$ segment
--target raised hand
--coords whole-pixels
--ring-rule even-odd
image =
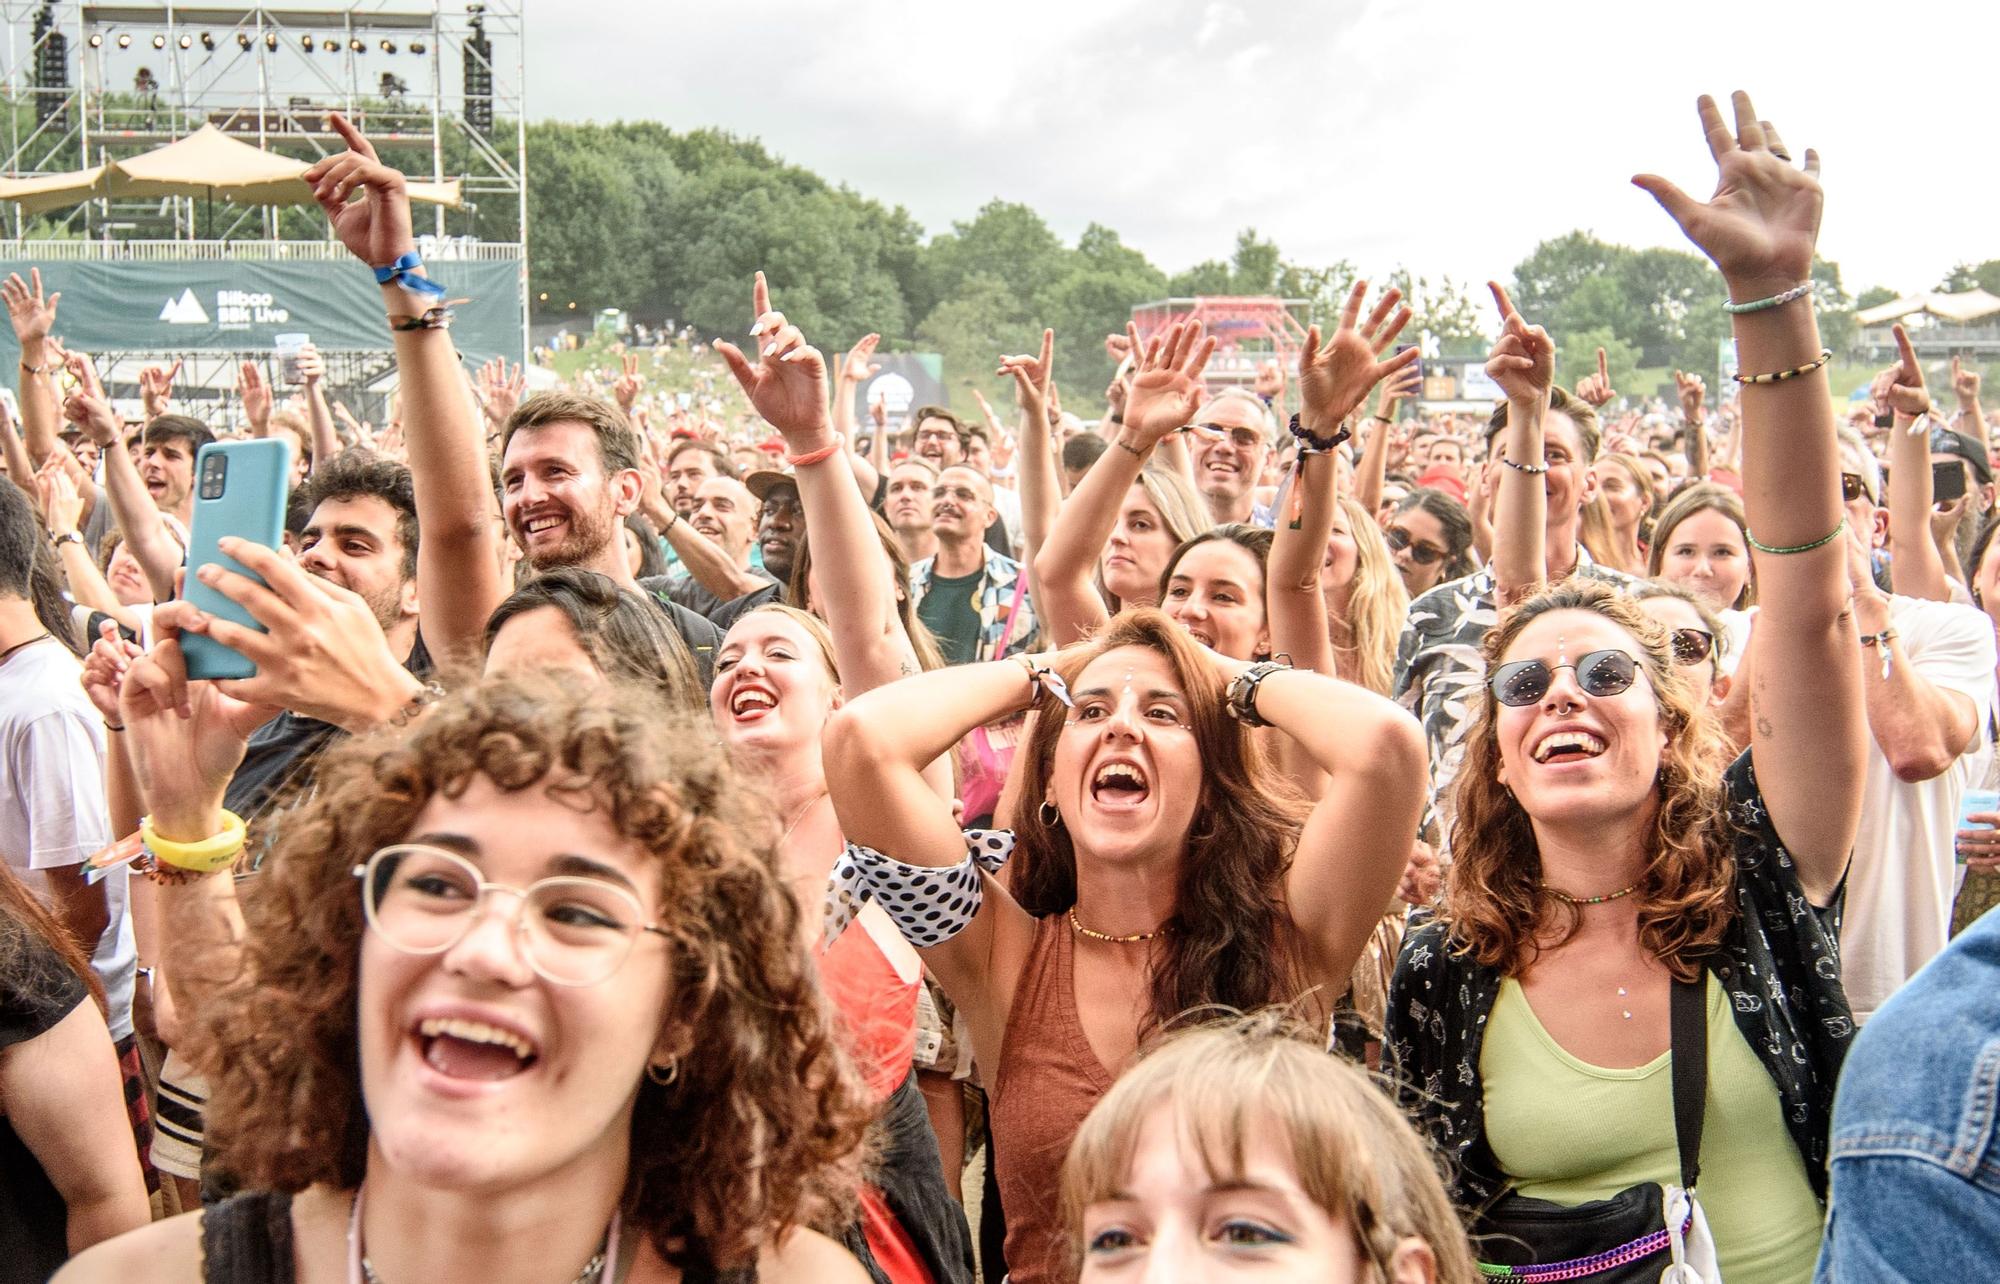
[[[253,361],[243,361],[239,367],[237,389],[246,417],[260,436],[264,433],[273,411],[273,395],[258,366]]]
[[[1504,287],[1496,282],[1488,282],[1502,321],[1501,335],[1489,355],[1486,372],[1500,387],[1510,402],[1546,401],[1554,382],[1555,345],[1542,327],[1529,325],[1520,317]]]
[[[251,732],[281,711],[276,707],[254,705],[225,695],[214,682],[188,680],[174,622],[191,609],[182,601],[157,607],[153,625],[161,637],[149,653],[127,658],[119,687],[118,717],[126,729],[126,747],[155,831],[168,838],[186,841],[212,835],[228,782],[241,763]]]
[[[1282,405],[1286,384],[1284,372],[1279,362],[1274,358],[1260,363],[1255,372],[1252,390],[1261,398],[1274,407]]]
[[[870,360],[880,341],[880,334],[870,333],[859,340],[843,359],[839,375],[840,381],[847,384],[859,385],[880,371],[881,367]]]
[[[145,653],[137,646],[123,639],[114,620],[105,619],[101,626],[101,635],[85,658],[81,681],[87,697],[107,723],[117,725],[120,721],[119,703],[123,681],[130,663]]]
[[[34,485],[40,499],[46,528],[52,537],[78,532],[83,509],[83,500],[76,485],[69,475],[60,456],[52,455],[35,476]]]
[[[1983,378],[1977,370],[1963,364],[1959,356],[1954,355],[1951,359],[1951,380],[1953,389],[1961,409],[1970,411],[1978,402]]]
[[[782,435],[791,454],[803,454],[825,447],[833,437],[828,406],[828,371],[821,352],[806,344],[801,332],[772,307],[764,273],[757,272],[753,288],[753,309],[756,319],[750,333],[761,342],[760,361],[753,366],[733,343],[719,339],[714,346],[759,415]]]
[[[482,412],[496,430],[503,426],[512,415],[520,402],[525,386],[525,379],[520,366],[515,363],[510,374],[508,364],[504,359],[495,357],[481,366],[478,373],[477,390]]]
[[[1703,419],[1703,406],[1705,394],[1705,383],[1698,374],[1686,373],[1676,369],[1674,373],[1675,384],[1684,420],[1691,424],[1700,424]]]
[[[887,430],[888,418],[885,400],[879,396],[869,404],[870,418],[876,432],[880,433]]]
[[[1363,323],[1357,324],[1367,289],[1366,281],[1355,282],[1332,337],[1322,345],[1318,325],[1310,327],[1299,363],[1302,426],[1320,435],[1328,435],[1359,406],[1378,383],[1409,368],[1421,358],[1417,349],[1410,348],[1386,361],[1378,360],[1412,317],[1411,308],[1397,306],[1403,296],[1394,287],[1384,293]]]
[[[322,381],[325,375],[325,362],[312,344],[306,344],[301,347],[295,356],[301,384],[308,388]]]
[[[149,421],[168,411],[174,383],[182,367],[182,361],[177,360],[171,368],[147,366],[140,371],[139,378],[145,417]]]
[[[331,222],[335,234],[351,253],[371,267],[386,267],[416,248],[405,176],[381,162],[372,144],[338,111],[327,115],[327,123],[347,143],[349,151],[320,160],[301,176],[314,187],[314,197]],[[350,203],[348,197],[358,189],[364,198]]]
[[[102,448],[109,447],[118,440],[123,424],[119,416],[111,409],[91,360],[84,354],[63,352],[62,359],[64,367],[76,384],[76,390],[64,399],[62,410],[65,420],[75,424]]]
[[[17,340],[23,345],[45,340],[53,330],[61,292],[45,295],[38,267],[30,269],[30,282],[26,282],[17,274],[10,274],[6,282],[0,282],[0,299],[4,301]]]
[[[1731,96],[1736,129],[1726,126],[1715,101],[1705,94],[1698,99],[1698,113],[1718,171],[1716,190],[1707,203],[1697,201],[1667,179],[1653,174],[1636,175],[1632,183],[1651,194],[1678,224],[1690,240],[1716,263],[1738,302],[1780,293],[1809,279],[1823,205],[1817,152],[1805,150],[1803,168],[1794,168],[1788,151],[1770,123],[1758,119],[1748,94],[1739,91]]]
[[[1149,449],[1170,433],[1189,422],[1203,399],[1202,373],[1217,344],[1213,336],[1205,337],[1201,321],[1173,323],[1141,346],[1135,326],[1127,323],[1131,351],[1137,354],[1125,412],[1125,426],[1140,438],[1139,449]]]
[[[1408,365],[1383,380],[1377,391],[1377,407],[1374,417],[1386,423],[1394,423],[1398,405],[1400,401],[1421,391],[1422,383],[1422,367],[1420,360]]]
[[[1871,397],[1877,404],[1888,406],[1899,419],[1913,419],[1930,411],[1931,401],[1920,365],[1906,332],[1899,323],[1891,328],[1900,353],[1899,362],[1877,374],[1871,383]]]
[[[636,353],[626,353],[621,357],[622,373],[614,383],[612,390],[614,399],[620,408],[629,415],[645,381],[644,375],[639,371],[639,360]]]
[[[1017,406],[1027,422],[1046,422],[1049,392],[1052,378],[1054,337],[1052,329],[1044,329],[1039,356],[1016,355],[1002,357],[997,373],[1002,376],[1011,376],[1015,382]]]
[[[1596,351],[1597,367],[1595,374],[1585,376],[1579,383],[1576,390],[1577,397],[1593,407],[1600,410],[1618,395],[1613,391],[1609,375],[1606,350],[1600,346]]]

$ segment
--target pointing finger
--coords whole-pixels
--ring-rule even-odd
[[[1609,382],[1606,350],[1599,346],[1596,350],[1596,355],[1599,378],[1604,381],[1608,388]]]
[[[755,273],[753,288],[753,315],[760,317],[771,311],[769,290],[764,273],[760,270]]]

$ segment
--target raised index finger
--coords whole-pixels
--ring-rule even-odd
[[[371,161],[378,160],[376,151],[368,139],[339,112],[329,112],[326,121],[342,138],[353,152]]]
[[[1489,280],[1489,287],[1503,323],[1515,314],[1515,308],[1505,287],[1496,280]]]
[[[764,273],[760,270],[755,273],[753,288],[753,316],[760,317],[771,311],[769,290]]]
[[[1607,388],[1609,384],[1606,349],[1599,346],[1596,350],[1596,355],[1599,378],[1605,382]]]
[[[1905,377],[1903,381],[1912,384],[1922,384],[1922,377],[1918,364],[1918,360],[1906,331],[1902,325],[1898,324],[1891,328],[1899,350],[1901,367]]]

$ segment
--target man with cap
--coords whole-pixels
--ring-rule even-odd
[[[1970,584],[1971,568],[1964,565],[1977,534],[1995,512],[1994,473],[1985,448],[1973,436],[1938,423],[1932,428],[1928,442],[1934,472],[1942,473],[1956,467],[1963,479],[1963,498],[1940,506],[1944,514],[1953,515],[1952,539],[1939,550],[1947,558],[1947,571],[1962,584]]]

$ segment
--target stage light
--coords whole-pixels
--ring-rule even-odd
[[[274,51],[278,48],[279,38],[275,32],[266,32],[264,36],[264,43],[267,51]]]
[[[547,302],[549,298],[549,294],[546,292],[540,292],[538,298],[540,302]]]
[[[364,41],[357,37],[350,39],[349,47],[351,51],[357,54],[366,52],[366,46]]]
[[[306,35],[301,38],[301,44],[304,51],[308,53],[312,52],[315,47],[315,43],[314,38],[310,35]]]
[[[103,38],[101,34],[94,33],[88,37],[87,42],[88,46],[92,48],[100,48],[103,43]]]
[[[193,42],[193,37],[184,33],[178,37],[178,45],[180,49],[185,50],[191,49]]]
[[[117,45],[121,50],[130,48],[132,41],[132,37],[128,34],[120,34],[117,38]]]
[[[214,52],[216,48],[216,42],[212,33],[207,32],[203,32],[200,37],[201,43],[205,51],[210,52]]]
[[[336,38],[327,38],[322,44],[321,49],[328,54],[337,54],[341,52],[341,44]]]
[[[424,55],[427,51],[427,47],[425,43],[421,41],[412,41],[408,46],[408,51],[414,55]]]
[[[157,50],[163,50],[166,46],[166,37],[162,34],[155,34],[152,39],[152,45]]]
[[[247,51],[252,48],[253,42],[251,35],[247,32],[240,31],[236,33],[236,41],[241,51]]]
[[[386,54],[394,55],[397,51],[397,45],[393,40],[385,39],[380,42],[380,49]]]

